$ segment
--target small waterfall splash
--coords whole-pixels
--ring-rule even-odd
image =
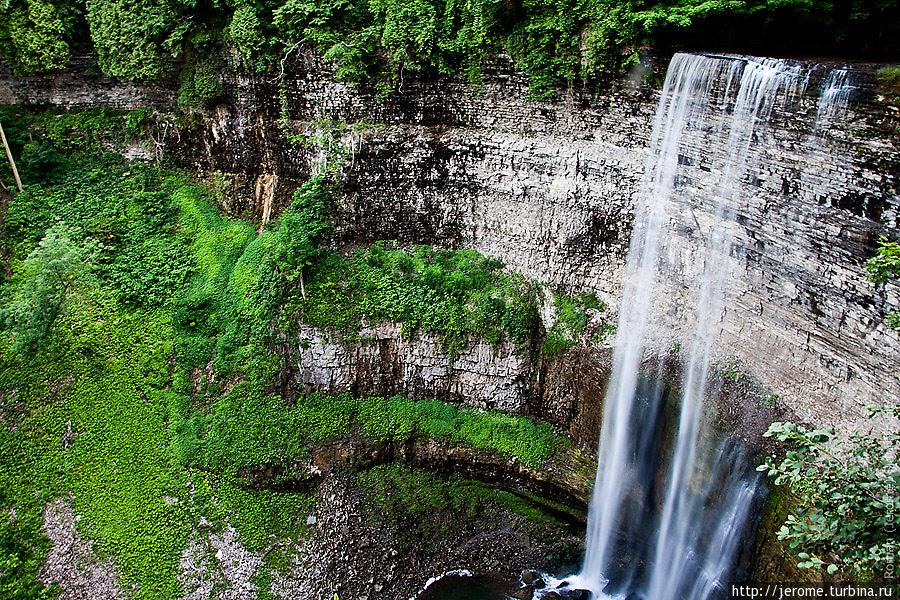
[[[651,600],[704,600],[721,596],[738,554],[741,535],[756,494],[757,480],[740,450],[704,434],[703,407],[724,307],[727,281],[738,268],[731,259],[735,214],[741,203],[741,181],[765,147],[769,118],[780,103],[795,102],[803,95],[809,75],[799,63],[770,59],[677,54],[670,64],[655,118],[629,252],[611,376],[606,398],[598,456],[598,469],[589,514],[585,561],[581,573],[569,579],[571,586],[590,590],[596,598],[635,597]],[[661,362],[654,367],[647,357],[662,355],[677,340],[685,341],[679,357],[684,366],[673,449],[667,449],[662,430],[665,390],[660,377]],[[709,175],[703,185],[694,185],[682,166],[698,165]],[[699,219],[693,211],[696,205],[704,211]]]
[[[815,127],[815,134],[828,127],[838,115],[842,113],[848,106],[850,97],[856,87],[850,82],[850,69],[842,68],[837,68],[830,71],[824,82],[818,105]]]

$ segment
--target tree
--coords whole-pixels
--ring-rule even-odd
[[[87,18],[93,43],[99,55],[99,64],[104,73],[111,76],[140,81],[151,81],[160,78],[169,70],[171,58],[180,54],[182,45],[189,28],[189,23],[178,4],[167,0],[87,0]]]
[[[305,300],[305,289],[303,275],[304,268],[313,263],[320,251],[318,244],[331,228],[328,222],[329,196],[328,186],[324,178],[320,177],[309,181],[295,192],[293,204],[281,217],[275,235],[274,259],[276,270],[285,276],[288,281],[299,279],[302,295]]]
[[[59,8],[47,0],[12,0],[0,14],[0,54],[7,58],[17,75],[39,73],[64,67],[69,57],[69,45],[67,41],[67,29],[71,28],[73,19],[69,17],[73,7],[62,4]]]
[[[44,345],[57,318],[65,313],[70,297],[93,283],[92,264],[99,250],[99,246],[93,239],[80,246],[73,241],[74,229],[62,225],[56,225],[49,230],[39,244],[24,261],[22,282],[10,303],[0,313],[0,320],[12,336],[12,349],[16,352],[34,352]]]
[[[255,8],[248,4],[240,4],[235,10],[228,28],[229,36],[244,58],[248,61],[256,57],[265,46],[266,42],[261,22]]]

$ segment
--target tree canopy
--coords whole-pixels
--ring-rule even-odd
[[[46,0],[13,0],[6,5],[4,17],[0,21],[0,52],[9,62],[17,74],[43,72],[65,66],[70,54],[67,31],[78,17],[77,6],[63,3],[57,6]]]
[[[0,52],[18,73],[42,73],[64,66],[74,46],[94,49],[104,73],[124,79],[151,81],[166,76],[176,64],[192,70],[230,47],[254,70],[277,69],[279,61],[289,49],[302,45],[337,63],[339,76],[354,82],[373,81],[395,87],[407,73],[464,74],[477,82],[485,53],[492,50],[507,51],[530,78],[534,92],[545,95],[566,81],[591,81],[622,71],[636,58],[638,49],[652,43],[680,47],[688,41],[695,48],[754,51],[760,43],[771,53],[788,52],[896,56],[900,34],[900,9],[894,0],[522,0],[514,2],[495,0],[268,0],[210,3],[200,0],[75,0],[8,0],[0,27]]]
[[[0,313],[0,319],[13,338],[12,349],[21,352],[31,352],[43,345],[57,318],[66,310],[66,306],[72,295],[91,283],[91,265],[99,247],[94,240],[88,240],[81,246],[73,240],[76,231],[64,225],[57,225],[49,229],[38,245],[23,262],[23,282],[14,297]]]

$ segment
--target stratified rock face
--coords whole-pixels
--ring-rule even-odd
[[[0,104],[28,104],[49,105],[67,108],[107,108],[127,110],[146,107],[172,106],[177,97],[174,87],[153,87],[116,80],[102,74],[94,57],[79,56],[72,59],[68,68],[53,75],[35,77],[15,78],[5,63],[0,64]]]
[[[341,335],[307,325],[300,325],[292,368],[293,384],[303,394],[314,392],[393,395],[403,393],[420,397],[462,402],[478,407],[523,413],[530,388],[531,364],[526,354],[517,351],[514,345],[506,341],[493,345],[481,341],[472,343],[451,358],[437,338],[430,334],[403,335],[399,324],[386,323],[360,329],[358,341],[344,341]]]
[[[207,113],[199,126],[162,139],[167,157],[208,174],[219,170],[243,198],[225,208],[236,213],[253,213],[261,222],[277,216],[298,184],[312,174],[337,165],[343,188],[336,215],[338,243],[353,245],[379,239],[468,247],[504,261],[512,270],[572,290],[591,290],[614,307],[618,304],[634,200],[638,193],[656,99],[654,92],[562,93],[547,101],[527,100],[527,82],[500,59],[488,67],[480,90],[456,81],[404,82],[399,92],[383,99],[373,89],[353,88],[335,81],[326,66],[304,58],[290,65],[281,86],[269,76],[225,75],[228,102]],[[815,95],[774,116],[771,148],[745,175],[734,257],[741,271],[731,287],[720,354],[748,369],[802,419],[847,430],[862,427],[863,405],[900,400],[900,343],[882,323],[885,312],[900,309],[900,291],[895,283],[880,288],[866,281],[862,263],[875,252],[878,236],[898,228],[900,153],[888,134],[897,125],[874,99],[872,69],[862,68],[850,115],[824,134],[814,134]],[[61,75],[65,96],[52,84],[2,78],[0,98],[20,102],[27,100],[70,106],[93,106],[89,94],[76,93],[76,74]],[[399,389],[428,371],[433,382],[415,389],[423,394],[446,385],[446,377],[416,359],[397,370],[370,370],[374,354],[364,350],[366,372],[398,379],[375,389]],[[708,235],[709,208],[693,204],[689,193],[681,193],[676,219],[687,242]],[[311,366],[303,366],[299,382],[306,386],[364,380],[351,373],[353,367]],[[114,90],[105,84],[100,104],[137,107],[148,101],[149,92],[122,85]],[[684,188],[706,184],[720,167],[686,156]],[[498,407],[518,406],[516,376],[509,382],[495,381]],[[690,310],[693,300],[680,295],[678,280],[672,282],[671,310]],[[484,355],[488,363],[473,372],[497,374],[494,356]],[[314,339],[309,349],[327,354],[338,351]],[[810,89],[815,90],[826,69],[816,71]],[[686,256],[684,278],[696,276]],[[280,123],[283,96],[289,119]],[[473,386],[451,383],[462,393]],[[95,78],[84,78],[84,86],[96,85]]]

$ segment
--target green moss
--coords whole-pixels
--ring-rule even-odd
[[[205,62],[200,62],[195,65],[188,66],[183,69],[181,75],[181,85],[179,89],[178,103],[181,108],[187,110],[210,106],[224,94],[224,89],[213,66]]]
[[[273,537],[282,539],[286,538],[297,539],[306,529],[306,518],[314,506],[315,498],[312,493],[295,493],[263,489],[257,490],[247,489],[239,485],[232,479],[226,476],[221,478],[214,485],[218,503],[214,514],[221,519],[227,519],[240,534],[242,544],[252,550],[260,550],[271,544]]]
[[[385,464],[357,474],[357,483],[366,493],[369,500],[374,507],[389,514],[407,513],[416,514],[429,512],[458,511],[473,514],[477,512],[480,499],[485,490],[481,484],[461,477],[457,475],[445,480],[427,472],[400,464]]]
[[[526,495],[519,495],[455,474],[443,477],[406,465],[391,463],[373,467],[356,475],[357,484],[365,492],[372,515],[389,525],[402,542],[409,542],[424,535],[429,537],[445,532],[448,522],[445,513],[454,513],[475,517],[502,508],[522,516],[545,532],[557,531],[561,523],[545,509],[572,511],[550,502]]]
[[[524,417],[458,407],[433,400],[415,401],[400,396],[356,398],[348,394],[329,396],[314,394],[301,399],[289,407],[278,396],[268,396],[246,384],[239,384],[213,404],[204,427],[197,429],[197,442],[203,449],[198,463],[206,469],[235,471],[244,466],[272,464],[284,467],[283,478],[298,476],[290,470],[295,462],[308,456],[308,446],[336,439],[354,431],[357,426],[366,437],[379,442],[404,441],[418,435],[494,451],[517,458],[528,466],[537,466],[555,452],[562,441],[549,425],[536,423]]]
[[[787,543],[778,539],[777,533],[789,515],[793,513],[799,505],[799,501],[786,487],[773,485],[768,488],[769,495],[759,527],[757,556],[753,565],[752,580],[764,581],[783,577],[792,581],[816,583],[819,577],[815,570],[799,568],[793,552],[789,551]]]

